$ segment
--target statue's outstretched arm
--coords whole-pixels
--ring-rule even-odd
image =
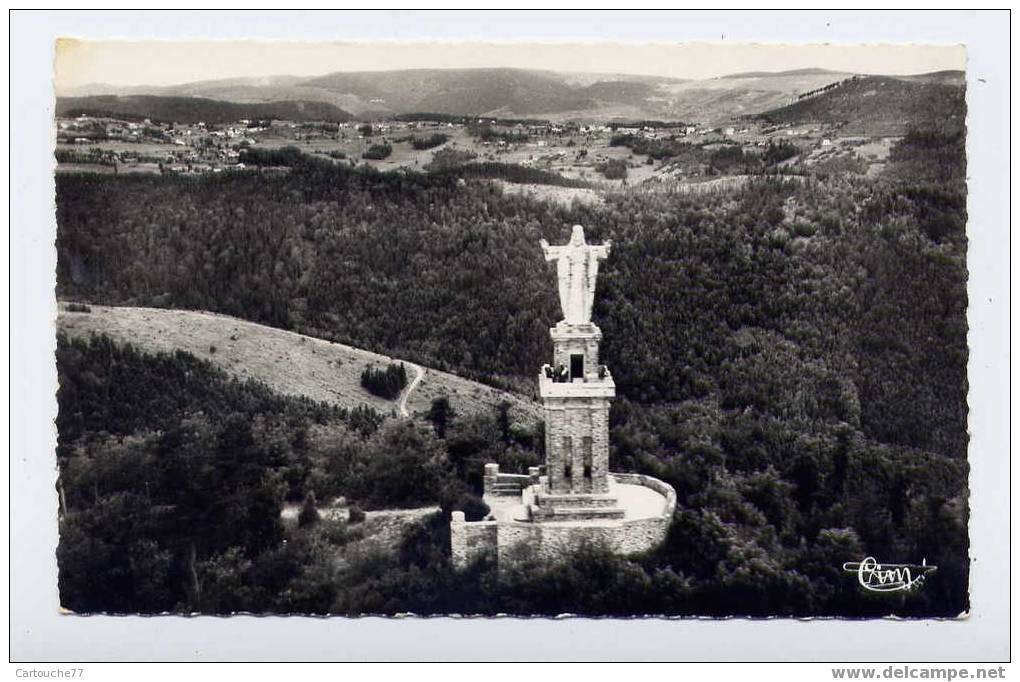
[[[544,255],[547,261],[555,260],[561,257],[561,253],[564,247],[560,246],[550,246],[548,242],[544,239],[541,239],[540,242]]]

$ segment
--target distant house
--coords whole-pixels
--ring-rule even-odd
[[[826,138],[821,140],[821,146],[826,147],[831,146],[832,144],[831,140]]]

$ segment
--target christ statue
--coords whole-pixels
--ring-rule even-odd
[[[574,225],[569,243],[561,246],[550,246],[544,238],[540,243],[547,261],[557,261],[558,286],[560,302],[565,321],[570,324],[586,324],[590,321],[599,261],[608,257],[611,245],[609,241],[600,245],[590,245],[586,243],[582,226]]]

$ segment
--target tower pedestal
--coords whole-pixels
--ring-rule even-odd
[[[611,398],[615,396],[615,384],[610,373],[598,363],[598,345],[602,333],[593,323],[573,324],[562,322],[550,330],[553,342],[555,366],[545,366],[540,374],[539,387],[544,404],[546,421],[546,474],[540,485],[531,508],[532,518],[538,521],[607,518],[622,518],[623,512],[609,494],[608,463],[608,416]]]

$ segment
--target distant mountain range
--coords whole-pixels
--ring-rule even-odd
[[[65,98],[74,98],[75,107],[93,104],[81,99],[95,96],[201,98],[227,103],[280,107],[291,105],[315,114],[314,104],[329,105],[321,118],[336,118],[343,114],[367,118],[422,112],[501,117],[594,120],[677,120],[717,124],[736,116],[763,113],[795,103],[799,95],[845,79],[854,74],[817,69],[805,69],[781,72],[751,72],[704,80],[688,80],[616,74],[585,74],[503,68],[479,69],[425,69],[369,72],[338,72],[311,78],[288,76],[215,80],[160,87],[119,87],[95,84],[58,92],[58,106],[66,110],[69,105]],[[889,78],[902,83],[958,86],[963,83],[963,72],[942,72]],[[132,108],[140,103],[130,99]]]

